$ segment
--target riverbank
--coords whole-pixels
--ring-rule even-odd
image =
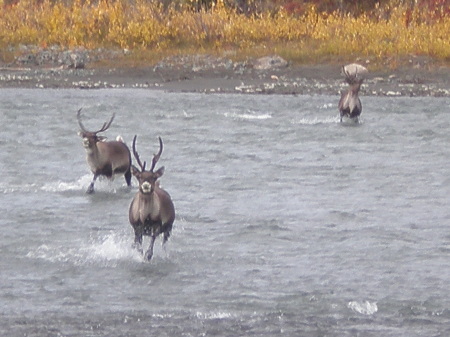
[[[0,65],[0,88],[70,88],[89,89],[112,88],[142,88],[178,92],[269,94],[321,95],[319,94],[336,95],[346,88],[339,64],[293,65],[277,56],[236,62],[224,57],[215,57],[208,55],[200,55],[169,57],[155,64],[147,66],[128,66],[123,64],[120,58],[110,60],[107,65],[81,61],[73,62],[77,58],[69,56],[69,62],[43,62],[36,64],[35,60],[17,60],[13,63]],[[450,97],[450,67],[433,63],[431,59],[411,57],[408,61],[396,69],[371,70],[370,64],[362,62],[370,71],[361,91],[361,95],[380,96],[423,96]]]

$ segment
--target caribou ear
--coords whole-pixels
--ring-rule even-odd
[[[138,178],[139,177],[141,172],[133,165],[131,165],[131,172],[134,176]]]
[[[108,138],[104,136],[97,136],[97,138],[98,140],[103,142],[104,141]]]
[[[158,178],[159,178],[164,174],[165,168],[164,166],[160,167],[155,173],[155,174],[157,177]]]

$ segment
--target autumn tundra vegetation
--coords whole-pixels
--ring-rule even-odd
[[[148,62],[163,57],[176,54],[206,53],[239,58],[277,54],[293,63],[338,62],[353,61],[358,58],[393,67],[412,55],[429,57],[443,64],[450,64],[450,0],[382,0],[378,1],[332,0],[120,0],[0,0],[0,61],[7,61],[20,52],[20,46],[97,49],[101,48],[126,50],[137,61]]]

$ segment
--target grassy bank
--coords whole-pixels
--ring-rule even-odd
[[[133,50],[134,57],[143,61],[168,55],[199,52],[232,55],[236,58],[277,54],[295,63],[303,63],[367,59],[376,64],[386,62],[395,67],[396,63],[410,55],[427,56],[444,63],[450,64],[450,16],[445,8],[436,8],[434,13],[393,1],[356,16],[339,12],[321,12],[312,4],[300,13],[289,12],[282,7],[248,15],[241,14],[235,9],[226,6],[220,1],[210,9],[197,11],[190,7],[176,6],[164,6],[160,3],[142,0],[92,1],[77,0],[64,2],[44,0],[32,6],[29,1],[20,1],[14,5],[7,5],[0,0],[0,40],[1,56],[4,60],[13,56],[19,45],[35,45],[43,48],[55,45],[65,48],[83,47],[88,49],[103,48],[117,48]]]

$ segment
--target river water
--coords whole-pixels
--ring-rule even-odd
[[[442,336],[450,336],[450,100],[446,98],[409,98],[363,97],[363,113],[360,125],[340,124],[337,111],[337,96],[281,96],[188,94],[143,90],[42,90],[8,89],[0,91],[1,140],[0,217],[0,336]],[[140,158],[149,161],[158,148],[157,135],[162,137],[165,147],[159,163],[167,168],[160,184],[171,194],[177,213],[172,236],[164,248],[157,239],[153,261],[147,263],[132,249],[133,231],[128,222],[128,207],[137,189],[135,179],[130,190],[122,177],[98,181],[94,195],[84,194],[91,179],[78,131],[76,111],[83,106],[85,127],[98,130],[114,111],[117,117],[106,134],[111,140],[119,134],[129,143],[137,133]]]

